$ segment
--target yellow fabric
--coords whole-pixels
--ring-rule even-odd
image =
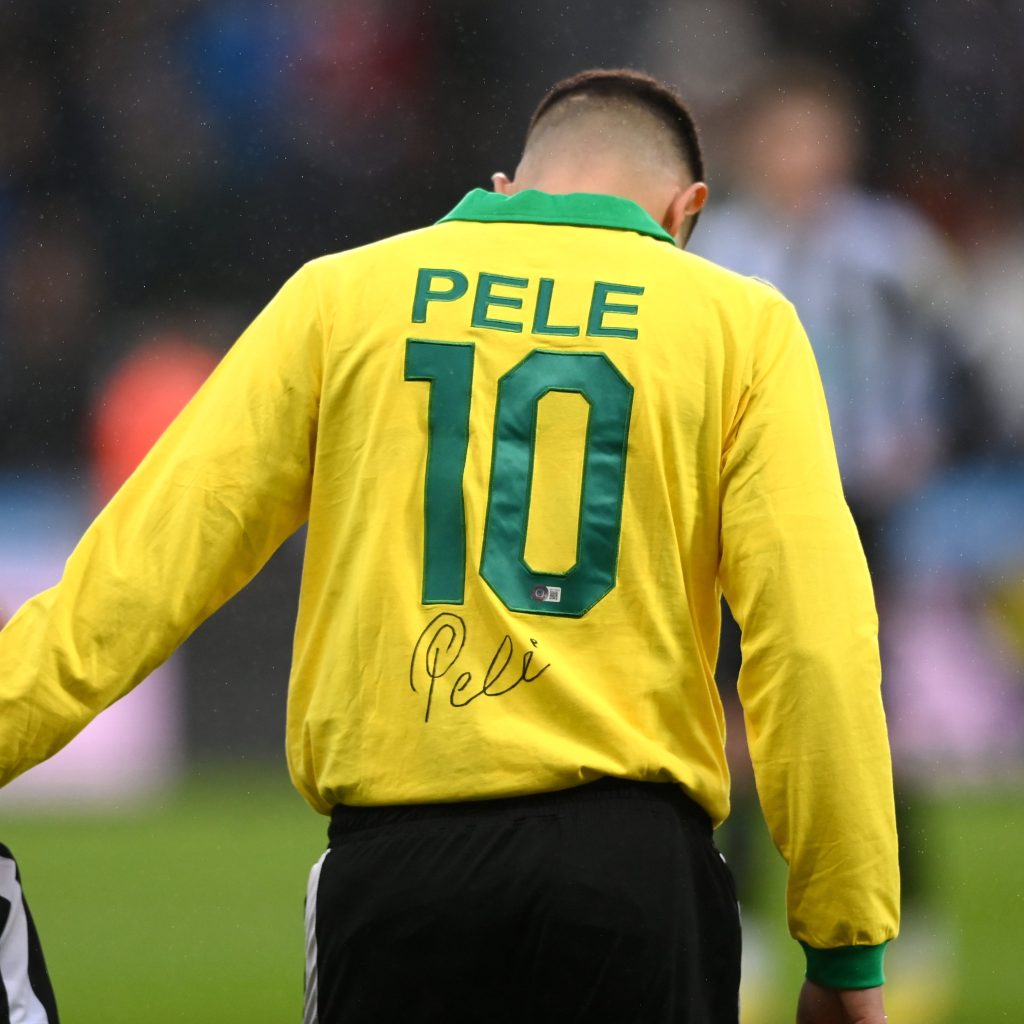
[[[309,528],[288,702],[287,751],[293,781],[313,807],[324,813],[335,803],[388,804],[502,796],[568,787],[605,775],[677,782],[719,822],[729,813],[723,713],[714,682],[721,585],[744,631],[741,687],[760,797],[775,841],[790,864],[789,909],[793,935],[818,948],[881,943],[896,934],[898,889],[889,756],[880,694],[875,612],[864,558],[841,491],[824,401],[812,353],[791,306],[775,291],[637,232],[591,227],[452,221],[308,264],[285,285],[81,540],[59,585],[26,604],[0,635],[0,784],[48,756],[139,681],[257,572],[279,544],[309,517]],[[534,350],[604,352],[633,389],[617,577],[613,589],[580,618],[510,612],[480,575],[498,380]],[[408,338],[475,344],[464,495],[467,547],[464,605],[423,605],[424,495],[430,382],[404,379]],[[567,400],[542,400],[529,528],[529,557],[552,560],[534,569],[559,572],[579,510],[583,411],[572,393]],[[465,296],[427,303],[425,322],[410,320],[419,269],[455,269],[469,281]],[[489,305],[484,315],[525,326],[521,332],[470,326],[480,271],[528,280],[526,288],[494,285],[491,296],[520,297],[522,306]],[[611,293],[600,325],[638,330],[636,340],[586,335],[596,281],[644,287],[643,295]],[[532,335],[540,278],[554,279],[548,324],[581,327],[578,336]]]

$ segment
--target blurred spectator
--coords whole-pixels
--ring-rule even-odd
[[[907,10],[907,4],[885,0],[851,0],[825,5],[815,0],[792,0],[783,4],[757,4],[769,28],[769,51],[779,55],[782,66],[795,55],[811,55],[852,88],[857,87],[856,118],[860,140],[859,167],[861,180],[890,191],[899,181],[893,171],[922,160],[925,140],[916,115],[914,40],[917,29],[914,13]]]
[[[859,154],[858,119],[854,96],[827,71],[809,63],[787,66],[761,81],[746,103],[730,162],[734,199],[710,211],[693,241],[693,250],[738,271],[766,278],[794,302],[814,346],[828,399],[845,488],[872,555],[878,523],[894,503],[923,484],[952,442],[948,426],[958,410],[950,386],[957,357],[950,310],[959,285],[950,256],[934,231],[907,203],[866,192],[856,184]]]

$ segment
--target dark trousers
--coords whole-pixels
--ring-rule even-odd
[[[713,844],[709,818],[674,785],[605,779],[570,790],[501,800],[391,808],[335,808],[329,831],[329,850],[312,871],[307,906],[307,1024],[379,1024],[383,1022],[529,1024],[737,1024],[740,942],[738,911],[730,872]]]

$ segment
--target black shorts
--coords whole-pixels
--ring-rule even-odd
[[[674,785],[604,779],[572,790],[508,799],[395,808],[335,808],[329,831],[329,850],[311,872],[307,903],[306,1024],[378,1024],[396,1022],[460,1024],[556,1024],[737,1024],[741,933],[731,874],[714,845],[708,817]]]

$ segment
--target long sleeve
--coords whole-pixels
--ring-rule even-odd
[[[307,519],[316,434],[324,343],[312,266],[297,272],[246,331],[214,373],[84,535],[67,562],[61,582],[25,604],[0,634],[0,786],[57,751],[105,708],[125,694],[171,654],[195,628],[251,579],[276,548]]]
[[[760,801],[773,839],[789,866],[787,901],[791,933],[805,945],[811,979],[841,987],[863,987],[881,982],[882,949],[898,930],[898,875],[890,758],[881,695],[876,613],[864,554],[843,496],[821,383],[810,346],[791,306],[780,297],[772,300],[751,355],[744,397],[724,451],[721,479],[721,580],[725,596],[741,628],[743,661],[739,685]]]

